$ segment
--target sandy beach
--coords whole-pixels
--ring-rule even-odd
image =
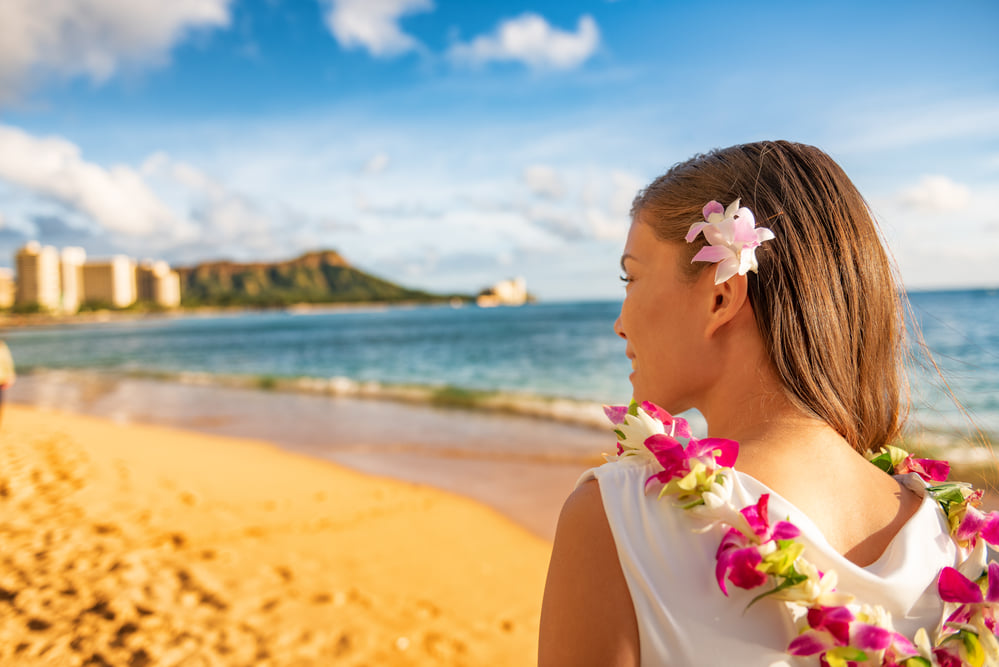
[[[126,423],[25,405],[5,406],[0,434],[0,537],[4,545],[0,573],[0,663],[26,665],[522,665],[534,662],[540,602],[550,543],[490,507],[432,487],[362,474],[318,459],[285,451],[263,441],[192,432],[158,425]]]

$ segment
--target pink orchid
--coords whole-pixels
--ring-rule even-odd
[[[651,435],[666,433],[671,436],[691,438],[690,428],[685,419],[675,417],[652,402],[646,401],[638,405],[633,402],[630,406],[603,406],[604,413],[615,427],[615,432],[619,439],[617,445],[617,455],[621,456],[627,453],[635,453],[641,450],[641,444]]]
[[[804,656],[822,654],[823,664],[835,657],[837,662],[867,661],[866,650],[884,651],[891,656],[904,659],[918,655],[918,649],[901,634],[872,624],[859,621],[847,607],[819,607],[808,609],[807,616],[809,628],[790,643],[788,649],[789,654]],[[895,658],[889,656],[889,665]]]
[[[988,543],[994,545],[999,545],[999,512],[994,511],[985,513],[977,509],[978,499],[982,496],[982,491],[976,491],[966,502],[964,514],[954,533],[955,540],[962,544],[967,544],[973,547],[980,536]]]
[[[946,481],[950,471],[950,464],[945,461],[917,458],[908,455],[902,462],[895,466],[895,474],[917,473],[924,481],[934,481],[941,482]]]
[[[946,624],[966,624],[977,618],[990,631],[994,633],[997,627],[996,619],[997,611],[996,603],[999,603],[999,563],[991,562],[988,567],[987,576],[987,588],[984,594],[979,584],[967,578],[954,568],[944,567],[938,580],[938,591],[941,599],[947,602],[959,603],[960,605],[947,619]]]
[[[671,414],[657,405],[649,401],[643,401],[639,407],[652,417],[658,420],[664,425],[665,429],[677,437],[690,439],[692,435],[688,422],[681,418],[672,416]]]
[[[933,655],[940,667],[966,667],[965,661],[958,655],[946,648],[941,648],[933,649]]]
[[[703,233],[708,244],[695,255],[691,262],[702,261],[718,263],[715,276],[715,284],[721,284],[736,274],[743,275],[750,271],[757,271],[758,265],[755,255],[755,250],[762,242],[775,238],[773,232],[766,228],[755,228],[755,215],[747,208],[738,206],[741,200],[737,199],[726,210],[716,201],[709,202],[702,210],[705,220],[692,225],[686,236],[687,243],[693,242],[699,234]]]
[[[684,477],[695,468],[692,464],[701,463],[708,470],[733,466],[738,456],[738,442],[720,438],[690,439],[685,448],[677,439],[665,434],[651,436],[645,441],[645,445],[663,467],[664,470],[649,477],[646,486],[655,480],[666,484],[673,479]]]
[[[604,413],[614,426],[624,422],[628,414],[628,406],[608,406],[606,404],[603,408]]]
[[[728,593],[725,581],[727,579],[739,588],[750,589],[765,584],[768,575],[758,568],[764,558],[759,547],[775,540],[788,540],[800,536],[800,530],[789,521],[780,521],[771,528],[768,515],[769,494],[762,494],[756,505],[751,505],[740,510],[749,529],[748,533],[734,527],[730,528],[723,538],[716,553],[716,579],[721,590],[727,597]]]

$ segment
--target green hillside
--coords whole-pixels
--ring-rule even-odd
[[[420,301],[438,301],[450,299],[454,295],[437,295],[418,290],[408,289],[354,268],[336,251],[317,251],[288,261],[272,263],[237,263],[225,261],[203,263],[196,266],[177,269],[181,280],[182,305],[186,307],[209,306],[244,306],[271,307],[295,304]]]

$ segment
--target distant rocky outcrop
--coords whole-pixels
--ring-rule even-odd
[[[401,286],[354,268],[344,257],[334,250],[310,252],[291,260],[269,263],[262,262],[242,263],[227,261],[208,262],[177,269],[181,280],[182,302],[184,306],[251,306],[268,307],[302,304],[415,301],[421,302],[450,300],[456,295],[438,295]]]

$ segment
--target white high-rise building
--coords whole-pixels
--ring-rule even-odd
[[[109,260],[102,262],[88,262],[83,265],[83,301],[88,302],[106,304],[113,307],[120,308],[126,307],[136,302],[136,269],[134,260],[126,256],[116,255]]]
[[[5,268],[0,268],[0,308],[9,308],[14,305],[15,293],[15,280],[13,271]]]
[[[52,246],[43,246],[36,241],[30,241],[15,254],[17,281],[15,300],[16,305],[30,305],[37,304],[42,310],[57,311],[60,307],[60,276],[58,251]]]
[[[76,313],[83,301],[83,266],[86,259],[86,254],[83,248],[77,247],[67,247],[62,249],[60,256],[61,294],[61,310],[66,313]]]
[[[172,271],[165,261],[147,261],[141,263],[137,269],[136,278],[138,300],[151,302],[166,308],[174,308],[180,306],[180,277],[176,271]]]

